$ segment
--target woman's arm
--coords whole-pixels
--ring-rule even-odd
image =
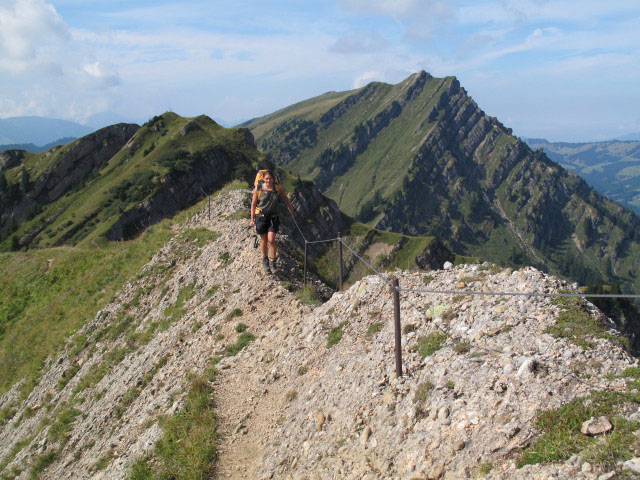
[[[255,211],[257,204],[257,186],[253,189],[252,197],[250,211],[250,227],[253,227],[255,223]]]
[[[278,194],[280,198],[285,204],[289,210],[292,217],[294,216],[294,211],[289,199],[283,187],[282,186],[279,190],[278,188]]]

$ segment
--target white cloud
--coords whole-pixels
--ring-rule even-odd
[[[566,22],[574,24],[585,22],[601,22],[604,18],[618,15],[637,14],[638,7],[636,2],[625,0],[581,0],[578,6],[574,0],[537,1],[533,0],[490,0],[488,1],[481,1],[460,5],[456,10],[456,20],[462,24],[510,24],[528,22]]]
[[[0,6],[0,93],[0,113],[2,117],[26,115],[40,115],[82,120],[93,114],[102,110],[110,103],[105,89],[119,85],[120,80],[115,67],[98,60],[90,45],[73,37],[72,31],[52,5],[42,0],[4,0]]]
[[[15,72],[24,71],[33,63],[44,63],[55,50],[65,45],[70,36],[68,29],[55,9],[41,0],[14,0],[0,5],[0,68]]]
[[[448,2],[433,0],[397,0],[393,1],[383,0],[341,0],[340,4],[344,10],[355,13],[385,15],[392,17],[399,23],[404,30],[405,37],[411,40],[420,42],[432,40],[432,31],[437,27],[447,24],[453,20],[455,15],[455,7]]]
[[[337,39],[334,44],[330,46],[330,51],[337,53],[346,54],[379,53],[389,47],[389,42],[383,37],[375,32],[361,32],[361,33],[342,36]]]
[[[96,62],[88,63],[83,66],[83,70],[91,77],[101,82],[106,86],[114,86],[120,84],[120,80],[117,74],[105,68],[101,62],[97,61]]]
[[[376,71],[367,71],[362,73],[355,78],[353,82],[353,88],[359,88],[373,81],[382,81],[383,76],[380,72]]]

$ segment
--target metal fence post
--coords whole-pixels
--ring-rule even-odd
[[[307,281],[307,247],[308,243],[305,238],[304,251],[304,266],[303,281],[303,285],[305,285],[306,287]]]
[[[399,289],[399,281],[396,277],[393,281],[394,318],[395,349],[396,373],[398,377],[402,377],[402,362],[401,339],[400,305],[399,294],[398,287]]]
[[[341,234],[339,231],[337,235],[338,241],[338,253],[339,275],[339,290],[341,291],[343,288],[343,266],[342,245]]]

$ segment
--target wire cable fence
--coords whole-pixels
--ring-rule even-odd
[[[339,285],[341,291],[343,284],[342,253],[343,245],[357,259],[389,286],[392,292],[394,301],[394,326],[396,369],[396,376],[402,376],[401,337],[400,306],[400,293],[408,293],[442,295],[497,296],[556,298],[607,298],[640,299],[640,294],[607,294],[585,293],[556,293],[534,292],[479,291],[465,290],[460,289],[452,290],[443,290],[423,288],[400,288],[398,278],[392,279],[377,269],[366,260],[344,241],[339,232],[336,238],[308,241],[295,219],[291,217],[304,242],[304,265],[303,284],[306,285],[308,256],[307,251],[307,245],[314,244],[334,242],[338,243],[339,271]],[[406,294],[403,299],[424,316],[427,321],[455,344],[464,341],[457,338],[437,324],[419,307]],[[557,366],[568,376],[589,387],[598,389],[603,387],[587,381],[562,366]],[[498,352],[498,350],[487,347],[485,349]]]

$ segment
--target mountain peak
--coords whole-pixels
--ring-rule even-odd
[[[247,124],[255,135],[257,146],[300,176],[310,178],[349,215],[378,228],[410,235],[430,235],[448,239],[452,250],[512,265],[532,264],[548,271],[571,277],[583,283],[619,283],[631,291],[640,287],[633,258],[640,255],[640,218],[592,192],[584,181],[552,162],[541,152],[534,152],[497,119],[486,115],[454,77],[436,78],[421,70],[396,85],[374,83],[354,91],[343,92],[319,101],[302,102]],[[609,232],[616,227],[623,240],[598,233]]]

